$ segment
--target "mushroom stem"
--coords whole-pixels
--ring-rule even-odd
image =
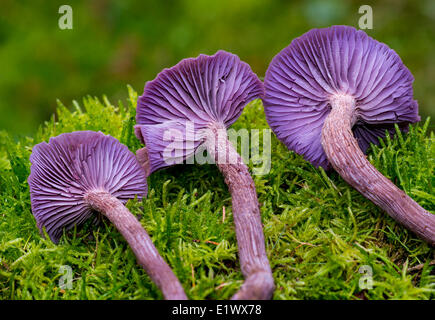
[[[367,198],[384,210],[394,219],[423,239],[432,245],[435,245],[435,215],[425,210],[406,194],[378,171],[367,159],[359,147],[356,139],[355,139],[351,130],[356,118],[355,113],[355,102],[352,97],[344,95],[338,95],[331,99],[332,110],[325,120],[322,131],[322,145],[329,161],[342,178],[356,189]]]
[[[149,236],[135,216],[115,197],[104,191],[90,191],[85,196],[85,202],[95,210],[107,217],[117,228],[126,240],[134,253],[138,262],[145,270],[150,277],[158,286],[167,300],[188,300],[180,283],[168,265],[160,255]]]
[[[242,159],[226,136],[226,130],[224,126],[212,125],[208,131],[205,142],[209,153],[214,158],[216,163],[224,178],[232,197],[232,209],[238,246],[238,250],[242,273],[246,279],[240,290],[231,298],[235,300],[271,299],[275,286],[265,247],[265,241],[263,233],[262,224],[258,201],[254,182],[247,168]]]

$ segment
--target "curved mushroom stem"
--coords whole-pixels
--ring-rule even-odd
[[[214,159],[219,169],[223,175],[232,197],[232,208],[235,226],[241,268],[245,281],[240,290],[231,298],[235,300],[244,300],[259,299],[263,300],[271,298],[275,287],[271,269],[269,263],[266,252],[260,212],[254,181],[242,159],[227,138],[225,127],[214,124],[207,130],[205,142],[207,146],[207,150]]]
[[[136,218],[118,199],[103,191],[92,191],[85,194],[85,202],[89,204],[94,210],[98,211],[108,218],[116,227],[121,233],[128,243],[135,255],[139,263],[145,270],[150,277],[158,286],[167,300],[187,300],[187,297],[180,283],[168,265],[160,255],[149,236],[140,223]]]
[[[360,149],[351,129],[355,121],[355,102],[353,98],[349,96],[334,96],[331,100],[332,109],[325,122],[322,131],[322,145],[329,161],[342,178],[356,189],[367,198],[384,210],[394,219],[400,223],[430,244],[435,246],[435,215],[425,210],[406,194],[378,171],[366,158],[364,154]]]

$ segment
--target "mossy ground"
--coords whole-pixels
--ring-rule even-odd
[[[435,297],[435,281],[434,252],[429,246],[404,229],[335,174],[317,169],[292,152],[272,136],[272,166],[269,174],[254,177],[261,207],[267,250],[277,287],[273,299],[430,299]],[[129,100],[115,106],[105,99],[85,98],[82,105],[74,103],[71,111],[60,103],[56,118],[44,124],[34,136],[11,139],[6,132],[0,133],[0,299],[161,299],[162,295],[135,261],[135,257],[117,230],[109,224],[72,231],[57,246],[39,235],[31,210],[27,178],[29,174],[29,157],[33,145],[61,133],[79,130],[98,130],[116,137],[133,151],[141,147],[133,133],[136,93],[129,88]],[[129,201],[128,206],[151,235],[156,246],[179,278],[190,299],[228,299],[238,290],[243,279],[237,258],[237,249],[231,210],[231,199],[221,175],[214,165],[184,165],[157,172],[149,178],[149,196],[141,202]],[[435,150],[434,135],[427,132],[428,120],[411,128],[409,133],[392,139],[386,138],[380,147],[372,147],[368,154],[369,161],[430,212],[435,213]],[[260,100],[247,106],[234,128],[268,128]],[[59,267],[68,264],[73,272],[73,289],[59,289]],[[363,291],[359,285],[362,275],[358,272],[361,266],[371,266],[373,273],[373,289]],[[224,206],[226,219],[222,221]]]

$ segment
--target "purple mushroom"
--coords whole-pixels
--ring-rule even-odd
[[[264,107],[268,123],[280,140],[290,149],[302,155],[315,166],[320,166],[327,170],[332,166],[344,179],[366,197],[384,210],[393,218],[431,244],[435,244],[435,216],[424,209],[379,172],[366,158],[364,154],[370,143],[379,143],[378,137],[384,137],[386,130],[393,134],[395,123],[403,130],[407,130],[409,124],[420,121],[417,102],[413,98],[413,76],[395,52],[386,45],[371,38],[363,32],[347,26],[334,26],[329,28],[312,30],[294,40],[273,59],[266,73]]]
[[[50,139],[49,143],[43,142],[34,147],[30,158],[31,164],[31,173],[28,179],[30,191],[32,210],[38,226],[42,233],[44,228],[52,241],[58,243],[63,231],[81,225],[88,219],[97,217],[101,214],[112,222],[127,241],[136,256],[139,263],[162,291],[165,299],[187,299],[182,286],[170,268],[159,254],[149,236],[135,216],[124,206],[128,199],[146,197],[147,185],[145,173],[132,153],[116,139],[110,136],[106,136],[100,132],[82,131],[81,132],[65,133]]]
[[[242,62],[236,55],[220,50],[213,56],[201,55],[196,58],[184,59],[172,68],[163,70],[154,80],[147,83],[142,96],[138,98],[136,135],[147,147],[136,152],[138,159],[149,173],[174,164],[190,161],[200,146],[204,147],[223,175],[232,197],[232,207],[242,272],[246,280],[233,299],[270,299],[274,289],[274,283],[266,252],[260,212],[255,186],[247,167],[228,139],[226,129],[237,120],[246,104],[251,100],[262,97],[264,89],[262,83],[246,63]]]

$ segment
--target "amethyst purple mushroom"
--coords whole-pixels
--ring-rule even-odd
[[[29,179],[32,211],[41,233],[45,231],[53,242],[58,243],[64,231],[83,225],[85,221],[103,216],[111,221],[127,241],[140,264],[162,291],[166,299],[187,299],[182,286],[153,244],[149,236],[135,216],[124,206],[128,199],[145,197],[147,192],[147,176],[156,171],[183,162],[193,163],[198,151],[204,148],[223,175],[232,197],[232,205],[240,262],[245,281],[233,299],[271,299],[275,286],[267,255],[255,185],[247,167],[227,137],[226,129],[238,119],[247,103],[262,97],[268,123],[279,139],[290,149],[302,155],[315,166],[336,170],[342,178],[395,219],[430,244],[435,246],[435,216],[424,209],[379,172],[366,158],[364,153],[372,143],[378,143],[387,131],[394,135],[396,124],[405,132],[409,124],[420,121],[417,102],[413,98],[413,76],[393,50],[352,27],[334,26],[329,28],[312,30],[294,40],[272,60],[266,74],[264,86],[248,65],[233,54],[221,50],[212,56],[203,55],[183,60],[173,67],[162,71],[156,78],[145,85],[144,94],[138,98],[135,134],[146,146],[138,151],[136,156],[114,138],[98,132],[85,131],[62,134],[34,147],[30,160],[32,164]]]
[[[334,168],[346,181],[366,197],[384,210],[393,218],[431,244],[435,245],[435,216],[424,209],[379,172],[366,158],[364,153],[371,143],[378,143],[378,137],[384,137],[387,130],[394,135],[394,123],[402,130],[406,130],[409,124],[420,121],[417,102],[413,98],[413,76],[395,52],[386,45],[371,38],[363,32],[347,26],[334,26],[326,29],[314,29],[294,40],[273,59],[266,73],[264,107],[268,123],[279,139],[290,149],[302,155],[315,166],[320,166],[326,169]]]
[[[196,58],[184,59],[172,68],[163,70],[154,80],[146,83],[143,95],[138,100],[135,134],[147,146],[137,152],[137,157],[149,174],[163,168],[192,159],[199,146],[204,146],[210,156],[214,161],[223,175],[232,197],[232,207],[242,272],[246,280],[233,299],[270,299],[274,289],[274,283],[265,248],[265,244],[258,201],[254,183],[246,165],[227,138],[226,129],[237,120],[246,104],[252,100],[262,97],[264,89],[262,83],[246,63],[242,62],[236,55],[220,50],[213,56],[201,55]]]
[[[30,188],[32,211],[41,233],[45,230],[52,241],[57,243],[65,230],[81,225],[87,220],[92,218],[96,219],[100,214],[110,220],[121,233],[132,249],[139,263],[145,270],[162,291],[165,299],[187,299],[183,288],[170,268],[159,254],[149,236],[135,216],[124,206],[128,199],[145,197],[147,192],[147,183],[145,173],[137,161],[133,153],[111,136],[106,136],[100,132],[82,131],[81,132],[65,133],[50,139],[49,143],[43,142],[34,147],[30,158],[31,164],[31,173],[28,180]]]

